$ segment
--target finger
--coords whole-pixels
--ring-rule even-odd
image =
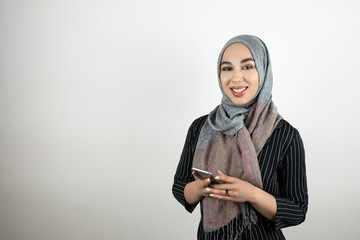
[[[203,196],[209,196],[210,194],[225,195],[226,193],[226,191],[224,190],[218,190],[208,186],[204,186],[203,191],[202,189]]]
[[[212,187],[206,187],[205,190],[206,193],[211,194],[222,195],[226,195],[226,190],[218,189],[216,189]]]
[[[203,182],[202,183],[203,187],[206,187],[210,185],[211,181],[211,179],[210,178],[206,178],[199,181]]]
[[[222,171],[217,170],[218,174],[215,178],[215,180],[227,183],[234,183],[237,179],[238,178],[231,177],[226,175],[221,172]]]
[[[213,198],[221,200],[236,202],[236,198],[235,200],[233,197],[226,195],[213,194],[209,194],[210,197]]]
[[[211,189],[209,187],[205,187],[204,189],[203,187],[202,194],[204,196],[209,196],[211,193]]]
[[[231,190],[235,189],[235,186],[233,184],[229,184],[225,183],[226,184],[211,184],[211,187],[215,189],[222,190]]]

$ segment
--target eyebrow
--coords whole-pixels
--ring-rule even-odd
[[[240,63],[244,63],[250,61],[254,61],[255,62],[253,58],[248,58],[241,60]],[[221,62],[220,66],[226,64],[232,65],[230,64],[232,63],[228,61],[225,61]]]
[[[255,62],[253,58],[247,58],[242,60],[239,62],[244,63],[248,61],[254,61]]]

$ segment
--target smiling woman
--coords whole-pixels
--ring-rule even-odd
[[[195,120],[190,127],[174,179],[173,192],[176,199],[191,213],[200,202],[201,208],[201,218],[198,230],[198,239],[285,239],[281,228],[299,224],[305,220],[308,203],[304,150],[302,140],[298,131],[279,115],[276,107],[272,101],[272,76],[270,59],[265,45],[258,37],[246,35],[240,35],[228,41],[220,53],[218,61],[218,71],[219,85],[223,95],[221,104],[208,114]],[[204,178],[192,171],[192,167],[212,172],[215,176],[215,183],[209,178]]]
[[[244,44],[238,43],[234,43],[229,46],[225,51],[222,58],[220,80],[221,78],[222,88],[226,95],[230,98],[232,102],[238,105],[243,105],[247,103],[254,97],[257,92],[259,88],[259,78],[258,73],[255,66],[255,62],[249,49]]]

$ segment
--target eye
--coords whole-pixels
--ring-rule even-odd
[[[253,66],[249,65],[247,65],[241,68],[244,70],[248,70],[253,68]]]
[[[231,71],[232,69],[232,67],[224,67],[223,66],[222,71]]]

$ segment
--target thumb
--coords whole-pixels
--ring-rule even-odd
[[[209,186],[211,182],[211,179],[209,178],[207,178],[202,180],[201,179],[203,187]]]

